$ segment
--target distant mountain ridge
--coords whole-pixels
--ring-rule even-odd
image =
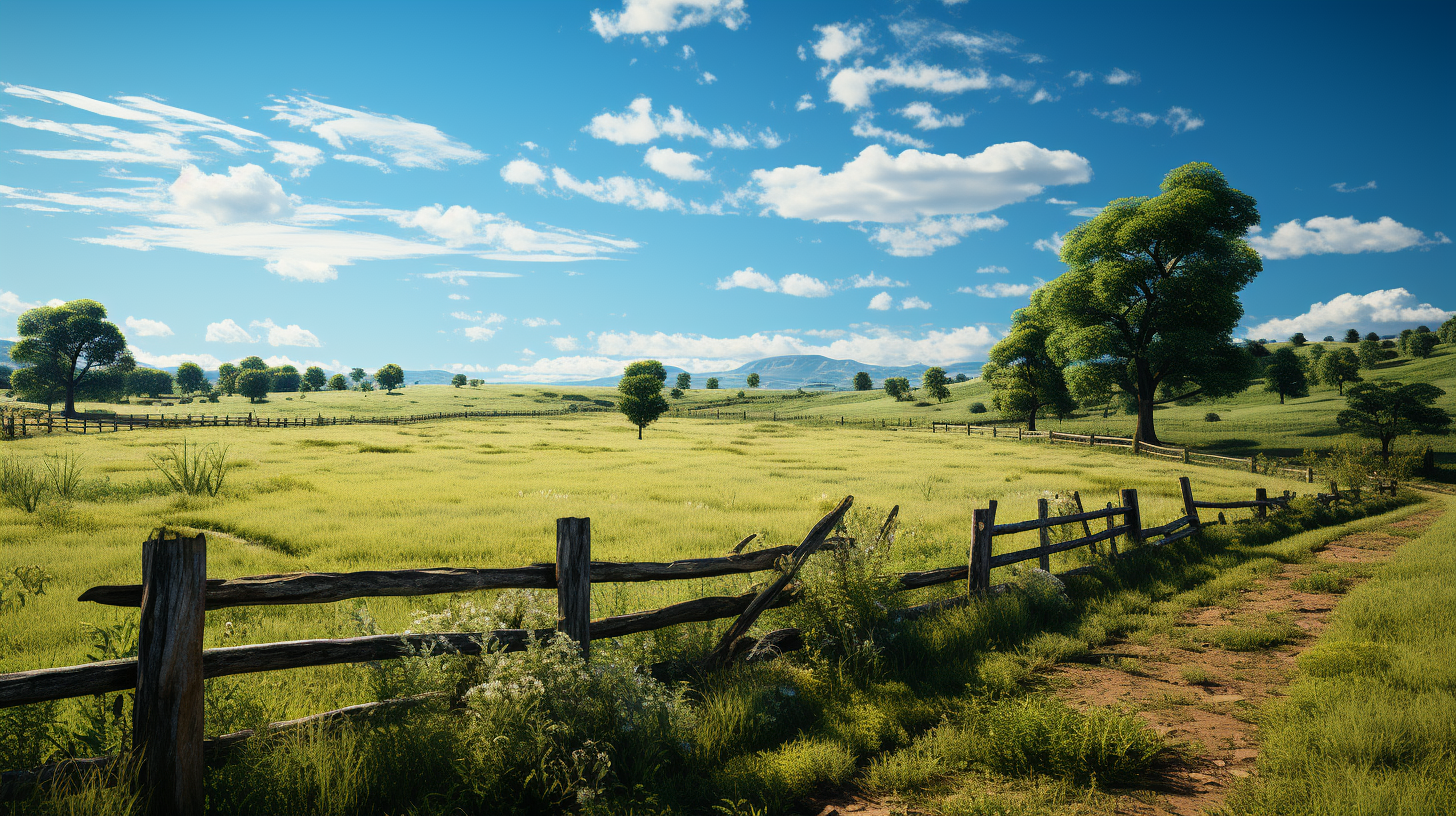
[[[888,377],[905,377],[916,384],[930,366],[922,364],[898,366],[878,366],[851,360],[838,360],[818,355],[784,355],[752,361],[729,371],[691,372],[693,388],[704,388],[708,377],[718,377],[721,388],[743,388],[748,374],[759,373],[760,387],[772,389],[852,389],[855,374],[862,371],[870,375],[877,388]],[[941,366],[952,379],[959,373],[973,378],[978,375],[983,362],[959,362]],[[615,386],[620,378],[615,376],[561,385]],[[669,387],[684,369],[666,365],[669,375]]]

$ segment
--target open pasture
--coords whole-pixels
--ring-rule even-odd
[[[895,431],[806,428],[787,424],[663,419],[640,441],[618,415],[606,414],[555,418],[451,421],[403,427],[193,430],[184,434],[192,443],[224,443],[237,466],[217,499],[178,496],[166,490],[148,457],[184,435],[179,431],[36,439],[6,446],[4,455],[34,459],[65,450],[80,452],[87,471],[76,502],[66,506],[50,502],[34,514],[0,508],[0,537],[10,565],[38,564],[57,577],[45,597],[6,617],[0,671],[79,663],[90,644],[80,622],[108,625],[136,613],[73,600],[90,585],[139,582],[140,542],[160,523],[210,530],[209,575],[223,577],[302,570],[331,571],[438,566],[516,566],[553,559],[555,518],[580,515],[592,518],[594,557],[604,560],[657,560],[720,555],[748,533],[760,534],[751,547],[797,542],[817,518],[845,494],[856,495],[858,511],[882,515],[897,503],[902,507],[895,559],[908,569],[956,565],[965,561],[971,510],[995,498],[1000,520],[1035,518],[1037,498],[1079,489],[1089,509],[1115,499],[1118,487],[1138,488],[1146,525],[1159,524],[1182,515],[1175,477],[1187,472],[1200,500],[1248,499],[1257,485],[1275,492],[1302,487],[1291,481],[1214,468],[1184,468],[1112,453]],[[245,643],[354,633],[354,613],[363,604],[384,632],[409,629],[416,610],[431,609],[439,599],[385,598],[317,606],[220,610],[209,614],[208,643],[221,644],[227,620],[246,631]],[[744,592],[751,577],[597,587],[593,616],[645,609],[705,594]],[[346,676],[338,667],[269,676],[260,682],[300,684],[312,709],[351,702],[350,689],[319,682],[319,675]],[[1035,533],[997,538],[998,552],[1033,546]]]

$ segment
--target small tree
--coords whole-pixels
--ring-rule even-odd
[[[1359,342],[1357,348],[1357,356],[1362,369],[1372,369],[1385,359],[1385,352],[1381,348],[1378,338],[1374,339],[1367,337]]]
[[[304,381],[309,384],[311,390],[316,391],[323,390],[327,383],[327,375],[321,367],[315,366],[310,366],[306,368],[303,377]]]
[[[218,377],[218,385],[228,396],[232,396],[236,391],[236,379],[240,370],[237,366],[230,363],[223,363],[219,366]]]
[[[1429,332],[1416,332],[1410,338],[1407,344],[1408,352],[1412,357],[1419,359],[1425,359],[1431,356],[1438,342],[1438,338],[1436,334]]]
[[[963,383],[968,381],[969,379],[967,375],[963,373],[957,373],[952,380],[956,383]]]
[[[404,373],[401,367],[396,364],[387,364],[378,370],[374,376],[375,381],[389,393],[395,388],[399,387],[404,381]]]
[[[1364,337],[1365,340],[1367,340],[1379,342],[1381,338],[1376,332],[1372,331],[1367,333]]]
[[[751,388],[759,388],[761,381],[760,375],[755,372],[747,375],[746,382],[747,386]]]
[[[355,367],[350,371],[349,378],[357,385],[361,384],[367,377],[365,370],[359,367]]]
[[[1308,397],[1308,386],[1303,365],[1297,353],[1290,347],[1282,347],[1273,353],[1265,370],[1265,391],[1279,395],[1280,404],[1284,404],[1286,397]]]
[[[1052,324],[1040,306],[1039,290],[1033,297],[1032,305],[1013,314],[1011,331],[988,352],[988,362],[982,367],[982,379],[991,385],[994,405],[1005,417],[1026,420],[1029,430],[1036,431],[1036,417],[1045,407],[1061,415],[1070,412],[1073,402],[1065,379],[1064,366],[1052,356],[1048,346]],[[1111,383],[1122,373],[1112,363],[1080,362],[1072,368],[1085,369],[1085,376],[1097,376]]]
[[[668,410],[670,406],[660,394],[665,380],[665,374],[661,379],[651,372],[624,375],[618,383],[618,391],[622,395],[618,405],[620,411],[637,427],[639,441],[642,437],[642,430]]]
[[[897,401],[902,401],[909,398],[911,391],[910,385],[908,379],[904,377],[892,377],[884,379],[883,390]]]
[[[250,403],[255,403],[260,399],[265,399],[269,391],[270,380],[266,371],[260,371],[252,369],[247,369],[240,372],[236,381],[237,393],[250,399]]]
[[[1296,347],[1304,346],[1308,342],[1304,334],[1300,332],[1297,332],[1289,338],[1289,342]]]
[[[691,374],[687,372],[680,372],[676,378],[676,388],[680,390],[689,390],[691,387]]]
[[[1444,343],[1456,343],[1456,317],[1452,317],[1443,322],[1436,332],[1439,342]]]
[[[74,416],[77,390],[86,386],[89,380],[105,378],[109,369],[127,359],[125,338],[115,324],[108,321],[105,306],[95,301],[82,299],[55,306],[43,306],[28,310],[17,318],[16,327],[21,339],[8,352],[12,360],[36,369],[32,376],[52,381],[64,394],[64,411],[67,416]]]
[[[240,361],[238,364],[239,369],[246,370],[267,371],[268,367],[265,361],[261,358],[257,356],[249,356]]]
[[[717,390],[720,386],[719,379],[715,377],[709,377],[705,383],[705,388],[709,390]]]
[[[853,381],[854,389],[858,391],[868,391],[873,390],[872,379],[868,373],[863,371],[855,373]]]
[[[1335,342],[1335,339],[1333,335],[1327,335],[1323,338],[1323,342]]]
[[[1311,373],[1316,370],[1319,362],[1326,353],[1326,349],[1321,345],[1314,345],[1310,347],[1308,358]]]
[[[200,366],[192,362],[183,362],[178,367],[176,378],[177,387],[183,395],[188,395],[205,389],[207,383],[203,371]]]
[[[1409,353],[1408,348],[1408,343],[1409,339],[1416,331],[1408,328],[1401,331],[1398,336],[1397,344],[1399,351],[1403,354]]]
[[[1344,342],[1353,344],[1359,342],[1361,338],[1360,334],[1357,329],[1350,328],[1345,334],[1343,338]]]
[[[940,367],[930,367],[922,374],[922,387],[939,402],[951,395],[947,386],[948,381],[944,369]]]
[[[987,409],[984,403],[978,401],[972,403],[969,407],[970,413],[977,414],[986,413]]]
[[[483,385],[483,380],[477,378],[469,380],[470,387],[474,388],[478,388],[482,383]]]
[[[452,377],[451,384],[457,389],[467,385],[468,378],[463,374],[457,374]]]
[[[670,396],[674,399],[680,399],[683,397],[684,393],[682,389],[675,387],[670,391]]]
[[[1318,381],[1327,385],[1337,387],[1342,396],[1344,384],[1361,382],[1363,379],[1359,373],[1360,365],[1356,354],[1348,348],[1340,347],[1326,354],[1321,358],[1315,370]]]
[[[342,374],[335,374],[329,379],[328,386],[333,390],[340,391],[349,389],[348,382],[346,377]]]
[[[660,361],[648,359],[634,362],[628,365],[624,371],[624,377],[643,375],[650,375],[656,378],[660,387],[665,385],[667,377],[666,369]]]
[[[1339,426],[1365,437],[1380,440],[1382,460],[1388,463],[1392,444],[1398,437],[1415,433],[1446,434],[1451,421],[1449,414],[1433,403],[1437,398],[1445,395],[1445,391],[1428,383],[1403,384],[1395,381],[1362,383],[1352,387],[1347,399],[1348,408],[1336,415]]]

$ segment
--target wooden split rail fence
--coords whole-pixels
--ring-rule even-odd
[[[593,641],[652,631],[684,623],[734,619],[703,664],[709,670],[740,660],[756,662],[802,646],[797,630],[776,630],[757,640],[747,635],[764,611],[798,602],[792,585],[805,560],[823,547],[855,546],[854,540],[830,536],[854,501],[849,496],[812,528],[801,543],[740,553],[752,535],[727,556],[663,562],[592,561],[590,519],[566,518],[557,520],[556,563],[512,568],[437,568],[328,573],[307,572],[224,579],[208,578],[205,534],[189,536],[160,529],[142,546],[142,585],[92,587],[79,600],[141,609],[138,657],[0,675],[0,708],[135,689],[133,746],[143,760],[138,776],[151,814],[201,813],[204,767],[254,735],[252,731],[205,739],[202,689],[205,679],[258,672],[394,659],[424,653],[513,652],[559,632],[575,640],[587,657]],[[503,629],[486,632],[435,632],[305,640],[203,649],[204,611],[238,606],[328,603],[364,597],[429,595],[509,588],[556,589],[559,622],[554,630]],[[1188,477],[1181,477],[1184,516],[1159,526],[1144,527],[1136,490],[1120,490],[1121,505],[1083,511],[1079,494],[1072,495],[1079,512],[1049,518],[1047,500],[1040,500],[1036,520],[996,523],[996,503],[973,511],[973,533],[966,564],[896,575],[899,590],[908,591],[966,580],[967,593],[899,610],[901,620],[965,603],[977,595],[1005,592],[1009,585],[991,585],[993,569],[1033,560],[1047,571],[1053,554],[1106,543],[1106,559],[1118,559],[1120,538],[1135,548],[1166,545],[1194,534],[1201,526],[1198,509],[1252,508],[1260,515],[1288,505],[1289,495],[1271,499],[1260,488],[1251,502],[1194,501]],[[743,595],[696,598],[658,609],[590,619],[591,584],[695,579],[778,570],[777,579]],[[92,773],[105,784],[117,784],[120,757],[65,760],[0,776],[0,801],[22,798],[44,784]],[[383,708],[415,706],[427,700],[417,697],[359,705],[269,726],[263,733],[275,733],[305,724],[375,713]],[[1036,531],[1038,545],[1013,552],[994,553],[995,537]],[[1082,536],[1054,543],[1051,529],[1080,524]],[[880,542],[892,532],[898,506],[879,530]],[[1090,522],[1101,520],[1106,527],[1094,532]],[[1090,565],[1061,574],[1084,573]]]
[[[396,425],[455,419],[557,416],[604,410],[598,405],[571,410],[533,411],[471,411],[391,416],[275,417],[248,415],[167,414],[85,414],[74,417],[48,412],[8,411],[0,419],[0,437],[21,438],[58,432],[82,434],[129,431],[153,428],[197,428],[220,427],[293,428],[367,424],[380,425]]]
[[[1245,469],[1252,473],[1258,472],[1256,457],[1231,457],[1200,452],[1189,448],[1157,445],[1135,439],[1093,434],[1075,434],[1052,431],[1027,431],[1020,428],[1006,428],[995,426],[978,426],[967,423],[934,422],[931,427],[932,433],[964,428],[967,436],[976,433],[993,438],[1016,439],[1045,439],[1050,443],[1061,442],[1096,447],[1111,447],[1129,450],[1136,454],[1146,455],[1193,464],[1229,466]],[[1314,483],[1314,473],[1312,468],[1277,467],[1279,471],[1297,474],[1307,483]]]

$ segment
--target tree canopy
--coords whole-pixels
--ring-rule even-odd
[[[1399,437],[1415,433],[1446,434],[1451,421],[1449,414],[1433,402],[1446,391],[1428,383],[1403,384],[1394,380],[1355,384],[1347,395],[1347,408],[1335,417],[1339,425],[1364,437],[1379,440],[1382,447],[1382,459],[1388,463],[1392,442]]]
[[[1053,328],[1047,343],[1060,363],[1104,366],[1113,384],[1135,400],[1138,412],[1137,438],[1157,444],[1154,406],[1199,397],[1223,397],[1246,389],[1254,370],[1248,355],[1232,343],[1232,333],[1244,313],[1237,294],[1263,270],[1260,257],[1242,238],[1259,220],[1255,199],[1231,187],[1217,169],[1207,163],[1191,163],[1168,172],[1158,196],[1112,200],[1098,215],[1068,233],[1060,255],[1069,270],[1040,290],[1038,309],[1045,312],[1045,325]]]
[[[452,377],[451,384],[456,388],[460,388],[466,385],[469,379],[463,374],[457,374]]]
[[[691,387],[691,374],[687,372],[680,372],[676,378],[676,388],[682,390],[689,390]]]
[[[237,393],[249,399],[250,403],[266,398],[269,391],[270,380],[267,372],[254,369],[245,369],[238,374],[236,381]]]
[[[746,380],[746,385],[751,388],[759,388],[761,381],[760,375],[755,372],[747,375]]]
[[[649,366],[635,373],[624,375],[618,383],[618,391],[622,395],[618,405],[620,412],[625,416],[637,427],[640,441],[643,428],[658,418],[669,409],[669,405],[662,396],[661,391],[666,378],[665,371],[660,379]],[[631,372],[638,364],[634,363],[626,369]],[[659,362],[656,367],[662,368]],[[654,363],[658,361],[644,361]]]
[[[375,373],[374,379],[378,382],[381,387],[385,388],[387,393],[400,386],[404,381],[404,373],[401,367],[396,364],[386,364]]]
[[[951,394],[947,386],[948,381],[944,369],[940,367],[930,367],[922,374],[922,385],[930,395],[936,398],[937,402],[941,402]]]
[[[1297,332],[1289,338],[1289,342],[1297,347],[1305,345],[1308,342],[1306,336],[1301,332]]]
[[[37,385],[54,386],[63,394],[65,415],[74,416],[77,390],[110,377],[109,387],[115,388],[123,372],[108,370],[131,359],[126,353],[126,340],[116,325],[106,320],[106,308],[96,301],[82,299],[55,306],[36,307],[21,314],[15,323],[21,339],[10,350],[10,358],[35,370],[21,380],[35,380]]]
[[[340,373],[336,373],[329,379],[328,386],[330,389],[340,391],[348,389],[348,383],[346,377]]]
[[[351,370],[349,375],[350,379],[357,384],[365,380],[367,376],[365,370],[359,367],[356,367]]]
[[[643,375],[650,375],[656,378],[660,386],[666,383],[667,375],[666,369],[660,361],[649,359],[634,362],[628,365],[624,372],[624,377]]]
[[[183,362],[178,367],[176,378],[176,384],[182,394],[187,395],[206,389],[207,381],[201,367],[194,362]]]
[[[153,368],[139,367],[126,374],[124,392],[130,396],[158,397],[165,394],[171,394],[173,390],[174,378],[168,372]]]
[[[1413,357],[1419,359],[1425,359],[1431,356],[1438,342],[1438,338],[1436,334],[1429,332],[1416,332],[1409,339],[1407,343],[1407,352]]]
[[[1348,348],[1341,347],[1328,352],[1320,358],[1315,369],[1318,380],[1324,384],[1337,387],[1341,395],[1344,395],[1344,384],[1361,382],[1363,379],[1359,373],[1360,365],[1356,354]]]
[[[256,356],[250,356],[239,361],[238,368],[244,370],[267,371],[268,367],[267,363],[260,357]]]
[[[853,381],[854,389],[858,391],[866,391],[873,390],[872,379],[868,373],[863,371],[855,373]]]
[[[323,389],[327,382],[327,376],[324,370],[318,366],[310,366],[305,369],[303,380],[309,385],[311,390],[317,391]]]
[[[1013,313],[1011,331],[989,351],[987,363],[982,367],[981,378],[992,387],[993,404],[1004,416],[1025,421],[1029,430],[1036,430],[1036,417],[1047,408],[1062,416],[1070,411],[1074,404],[1064,376],[1064,365],[1053,357],[1048,347],[1051,327],[1046,318],[1041,290],[1032,295],[1032,305]],[[1080,363],[1072,368],[1086,369],[1081,376],[1098,378],[1110,382],[1111,365],[1097,363]]]
[[[219,366],[218,377],[218,386],[229,396],[233,395],[236,391],[236,379],[239,373],[240,369],[236,366],[230,363],[223,363]]]
[[[1286,397],[1298,398],[1308,396],[1308,384],[1303,363],[1292,347],[1281,347],[1274,352],[1264,370],[1265,384],[1264,391],[1279,395],[1280,404],[1284,404]]]
[[[1357,329],[1350,328],[1345,334],[1343,340],[1347,343],[1358,343],[1361,338],[1360,334]]]
[[[897,401],[908,399],[911,390],[908,378],[902,377],[892,377],[884,379],[883,388],[886,393]]]
[[[709,390],[717,390],[720,386],[719,378],[714,377],[709,377],[705,382],[705,388]]]

